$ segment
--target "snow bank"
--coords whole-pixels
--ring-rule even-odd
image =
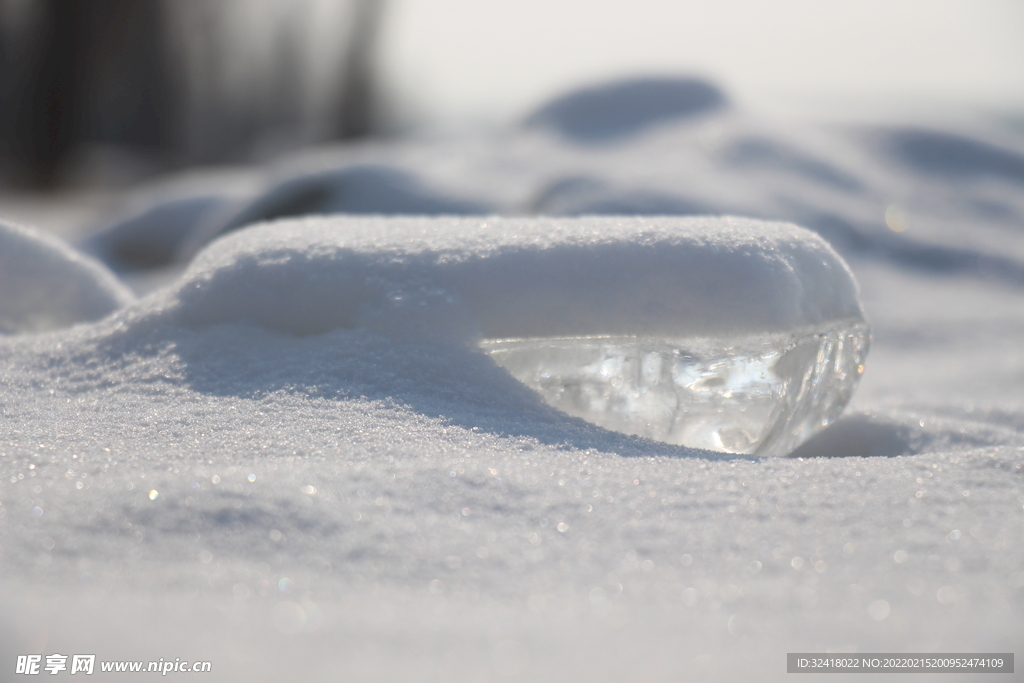
[[[44,331],[64,327],[79,322],[96,320],[131,302],[134,297],[104,266],[53,237],[23,227],[0,222],[0,332],[12,333]]]
[[[853,277],[843,262],[822,239],[793,225],[734,218],[617,217],[548,219],[336,217],[283,221],[246,229],[216,242],[198,256],[172,292],[157,306],[160,312],[193,327],[231,321],[245,321],[296,334],[310,334],[337,328],[367,327],[378,330],[462,339],[596,335],[629,335],[678,337],[786,331],[831,321],[863,318]]]

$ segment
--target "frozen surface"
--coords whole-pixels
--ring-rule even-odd
[[[15,654],[96,653],[100,660],[183,658],[213,661],[211,680],[524,681],[785,679],[786,651],[1019,652],[1024,625],[1024,307],[1024,140],[1014,128],[982,120],[942,127],[828,128],[766,121],[719,103],[696,114],[629,122],[629,134],[590,142],[549,122],[482,138],[342,147],[254,170],[241,186],[218,182],[160,197],[143,188],[103,230],[132,215],[131,239],[147,236],[146,206],[208,195],[228,198],[221,208],[154,220],[153,235],[169,262],[162,270],[135,270],[132,286],[152,293],[95,324],[0,339],[0,666],[12,667]],[[851,264],[874,339],[861,384],[842,417],[785,459],[698,451],[608,431],[555,410],[465,340],[571,335],[622,336],[686,323],[655,313],[654,302],[678,313],[694,303],[663,298],[675,252],[670,227],[708,221],[652,218],[559,223],[533,235],[511,217],[488,239],[478,218],[448,219],[451,229],[417,232],[407,218],[402,239],[387,236],[385,218],[305,219],[243,231],[241,223],[307,213],[387,211],[390,196],[398,212],[456,205],[505,214],[738,214],[798,223],[816,231]],[[827,245],[776,223],[771,250],[741,224],[735,268],[693,264],[702,302],[719,302],[693,320],[763,332],[766,320],[844,320],[858,300],[818,286],[838,282]],[[641,265],[637,281],[603,314],[599,284],[624,272],[623,264]],[[11,239],[48,258],[79,263],[67,246],[18,231]],[[536,315],[552,291],[573,299],[586,315]],[[656,236],[654,255],[629,260],[641,224]],[[59,266],[36,278],[39,288],[61,282],[70,270]],[[777,295],[784,282],[816,284],[798,297]],[[345,285],[355,298],[329,297],[352,271],[366,275]],[[569,266],[592,279],[586,287],[567,288]],[[459,297],[432,296],[438,278]],[[547,267],[539,255],[566,244]]]

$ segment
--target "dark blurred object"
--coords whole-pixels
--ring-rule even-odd
[[[371,130],[370,61],[382,0],[0,0],[0,136],[5,174],[18,185],[53,186],[70,157],[83,143],[128,148],[165,166],[245,160],[312,143],[364,135]]]

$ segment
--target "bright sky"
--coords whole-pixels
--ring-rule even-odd
[[[695,73],[711,77],[743,104],[795,111],[815,111],[866,103],[871,106],[971,106],[994,110],[1024,111],[1024,3],[1020,0],[859,0],[850,3],[825,0],[720,0],[704,2],[680,0],[388,0],[378,62],[389,99],[409,118],[432,121],[500,121],[519,116],[546,98],[575,84],[635,73]]]

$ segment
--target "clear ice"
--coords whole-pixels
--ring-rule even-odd
[[[789,333],[718,339],[662,339],[635,337],[593,337],[487,340],[480,344],[495,362],[542,396],[552,407],[608,429],[684,446],[740,454],[772,456],[787,455],[808,438],[834,421],[848,402],[862,373],[870,341],[869,327],[863,320],[849,320]]]

